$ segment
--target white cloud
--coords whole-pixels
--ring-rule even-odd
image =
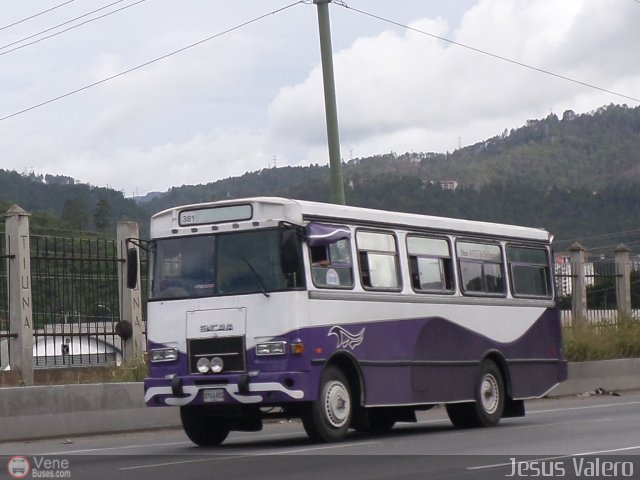
[[[394,30],[358,40],[349,48],[334,55],[342,144],[353,146],[358,155],[395,150],[445,150],[455,148],[459,136],[468,144],[499,133],[504,128],[518,127],[527,118],[546,116],[553,107],[577,103],[586,111],[621,99],[443,42],[416,32]],[[620,38],[628,40],[637,29],[629,10],[632,5],[614,7],[610,2],[577,0],[558,2],[554,0],[484,0],[466,13],[458,29],[452,33],[443,19],[420,19],[412,23],[410,27],[440,36],[563,75],[584,75],[581,79],[588,83],[591,78],[605,88],[628,90],[634,84],[623,80],[640,74],[640,62],[629,63],[619,52],[616,65],[607,72],[606,64],[594,63],[594,59],[615,56],[612,47]],[[321,87],[321,71],[316,67],[302,84],[282,89],[270,107],[273,131],[282,138],[286,135],[301,143],[308,142],[318,145],[325,138],[317,133],[318,120],[324,110],[317,93]],[[619,9],[606,16],[606,10]]]
[[[268,162],[268,154],[262,151],[263,138],[255,132],[246,131],[233,133],[223,132],[212,134],[198,133],[185,142],[161,144],[149,149],[126,148],[108,156],[101,156],[90,150],[66,157],[62,162],[56,162],[61,173],[87,179],[98,178],[100,182],[89,182],[96,184],[107,184],[115,188],[126,184],[125,193],[129,195],[154,190],[165,190],[172,186],[206,183],[225,177],[239,175],[262,164],[266,167]]]
[[[327,163],[326,133],[315,7],[299,6],[287,13],[223,37],[80,94],[0,124],[0,167],[70,175],[82,181],[132,191],[164,190],[175,185],[202,183],[267,167],[275,155],[279,164]],[[342,154],[344,158],[396,151],[446,151],[490,137],[532,119],[571,109],[581,113],[609,103],[633,102],[473,52],[417,32],[404,30],[335,6],[331,10],[335,50],[334,57]],[[453,8],[450,2],[403,1],[402,5],[372,0],[351,0],[357,7],[410,23],[411,27],[635,97],[640,78],[640,49],[636,49],[638,4],[608,0],[479,0],[462,15],[429,7]],[[0,57],[8,73],[0,81],[0,110],[5,114],[71,89],[104,78],[281,5],[274,0],[264,1],[224,11],[209,2],[196,2],[178,10],[168,2],[158,2],[154,9],[132,8],[119,24],[115,18],[101,30],[98,21],[83,34],[84,44],[73,41],[79,37],[60,37],[17,55]],[[120,37],[112,36],[114,25],[129,26]]]

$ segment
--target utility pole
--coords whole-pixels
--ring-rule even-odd
[[[323,77],[326,119],[331,179],[331,202],[336,204],[345,205],[345,199],[341,160],[339,138],[337,111],[332,52],[329,12],[328,4],[333,0],[312,0],[317,5]]]

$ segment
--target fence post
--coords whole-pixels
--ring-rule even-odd
[[[11,370],[18,371],[23,385],[30,386],[34,384],[33,361],[33,325],[30,264],[29,219],[30,214],[25,211],[17,205],[13,205],[5,214],[5,232],[7,253],[10,257],[7,261],[7,279],[9,299],[9,313],[10,333],[18,335],[10,338],[9,347],[10,355],[9,362]]]
[[[126,238],[139,238],[139,230],[137,222],[118,222],[117,227],[117,240],[118,256],[119,260],[118,267],[119,272],[118,277],[119,294],[120,316],[120,322],[127,322],[131,327],[131,335],[128,339],[126,334],[123,337],[123,354],[125,359],[132,359],[144,352],[146,345],[143,327],[141,297],[140,292],[140,272],[138,268],[138,275],[137,284],[135,289],[130,289],[126,287],[127,269],[127,265],[125,261],[127,257],[127,251]],[[131,247],[137,248],[132,245],[128,245]]]
[[[618,311],[621,316],[631,316],[631,271],[629,261],[629,248],[623,244],[619,244],[616,248],[615,252],[616,278],[616,295]]]
[[[570,255],[570,261],[572,277],[572,324],[577,325],[585,325],[587,321],[586,281],[585,272],[585,247],[576,242],[569,247]]]

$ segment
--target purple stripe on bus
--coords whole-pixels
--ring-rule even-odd
[[[489,355],[506,361],[506,381],[512,398],[540,396],[552,386],[566,378],[566,363],[562,360],[560,323],[555,309],[548,309],[520,338],[508,343],[501,343],[442,318],[436,317],[341,325],[338,319],[334,325],[300,329],[277,337],[290,343],[299,340],[305,345],[305,355],[282,357],[258,357],[254,347],[247,352],[247,371],[261,372],[251,382],[260,382],[262,375],[280,374],[284,379],[287,372],[308,372],[304,399],[315,398],[320,373],[324,364],[336,355],[344,355],[353,359],[361,373],[364,385],[366,405],[434,403],[472,399],[474,382],[480,360]],[[189,375],[186,354],[180,353],[177,363],[151,364],[150,376],[157,379],[175,374],[190,382],[212,376]],[[219,377],[236,383],[238,376],[224,375]],[[149,342],[148,349],[163,347]]]

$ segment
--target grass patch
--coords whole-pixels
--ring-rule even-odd
[[[140,382],[144,380],[147,372],[147,366],[142,355],[139,355],[132,359],[125,360],[120,366],[114,368],[112,371],[113,382]]]
[[[640,319],[625,317],[621,317],[614,323],[565,327],[563,333],[565,359],[569,361],[585,361],[640,357]]]
[[[147,374],[147,367],[142,354],[134,359],[126,360],[119,366],[110,365],[83,367],[38,369],[34,369],[34,384],[39,385],[93,384],[100,383],[142,382]],[[21,385],[19,372],[15,371],[0,372],[0,387],[17,386]]]

